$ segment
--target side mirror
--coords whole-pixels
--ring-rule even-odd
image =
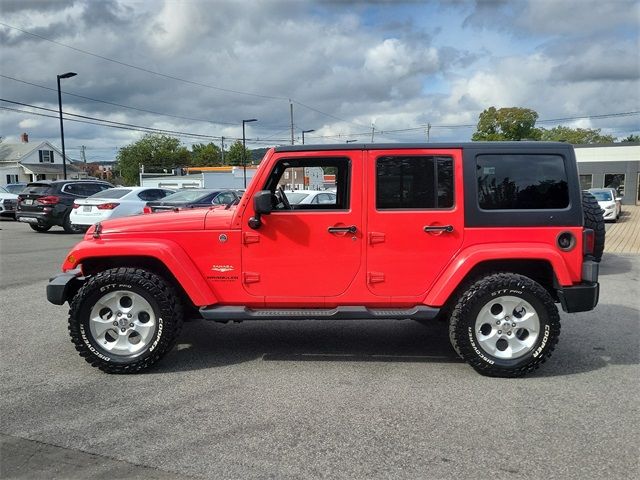
[[[254,209],[255,213],[259,215],[266,214],[270,214],[272,210],[272,192],[268,190],[264,190],[256,193],[253,198],[254,204]]]
[[[248,223],[249,227],[253,229],[257,229],[262,226],[261,215],[267,215],[271,213],[272,209],[272,192],[268,190],[264,190],[256,193],[253,197],[255,216],[250,218]]]

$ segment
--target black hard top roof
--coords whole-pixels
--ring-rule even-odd
[[[282,146],[275,147],[275,152],[329,151],[338,150],[375,150],[420,149],[467,149],[472,148],[476,150],[517,149],[529,150],[554,148],[555,149],[565,149],[571,147],[571,144],[560,142],[520,141],[513,142],[469,142],[447,143],[360,143],[338,144],[306,145]]]

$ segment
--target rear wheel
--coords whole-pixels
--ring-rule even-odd
[[[150,367],[163,357],[175,344],[182,326],[182,308],[175,290],[162,278],[154,273],[142,269],[130,268],[117,268],[101,272],[89,279],[76,295],[71,304],[69,320],[69,332],[77,351],[90,364],[108,373],[134,373]]]
[[[82,233],[85,231],[85,227],[77,225],[72,224],[70,220],[70,215],[67,215],[64,220],[63,224],[63,228],[66,233]]]
[[[477,371],[483,375],[501,377],[517,377],[522,376],[538,368],[551,354],[557,343],[560,331],[560,321],[558,311],[551,296],[541,285],[525,276],[509,273],[500,273],[487,276],[473,283],[460,298],[453,311],[450,326],[450,338],[454,349]]]
[[[594,242],[594,249],[593,256],[595,261],[598,262],[601,260],[603,254],[605,243],[605,223],[603,215],[603,211],[600,207],[595,197],[590,192],[582,191],[582,203],[584,219],[584,227],[593,230],[595,235]]]
[[[29,226],[35,231],[40,232],[45,232],[51,229],[51,226],[43,226],[36,224],[31,224],[30,222]]]

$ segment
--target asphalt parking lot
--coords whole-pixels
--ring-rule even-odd
[[[424,325],[411,321],[213,323],[198,320],[186,323],[179,344],[153,371],[131,376],[110,376],[90,367],[76,353],[67,335],[66,308],[48,304],[44,292],[48,277],[56,273],[67,250],[82,237],[57,230],[38,234],[23,224],[0,220],[0,347],[1,375],[0,478],[155,478],[280,479],[323,478],[538,479],[637,478],[639,434],[640,256],[606,253],[602,263],[600,304],[594,312],[564,315],[560,342],[550,361],[534,374],[518,380],[483,378],[457,359],[450,347],[444,323]]]

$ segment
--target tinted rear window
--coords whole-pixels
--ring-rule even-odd
[[[569,196],[567,178],[563,157],[558,155],[529,155],[508,154],[496,155],[478,155],[476,169],[478,187],[478,200],[480,208],[485,210],[508,209],[520,209],[524,210],[539,209],[562,209],[569,206]]]
[[[88,198],[112,199],[121,198],[130,192],[131,192],[131,189],[119,189],[113,188],[115,189],[108,189],[93,195]]]
[[[53,193],[55,189],[52,186],[43,184],[28,184],[21,193],[24,194],[44,194]]]

